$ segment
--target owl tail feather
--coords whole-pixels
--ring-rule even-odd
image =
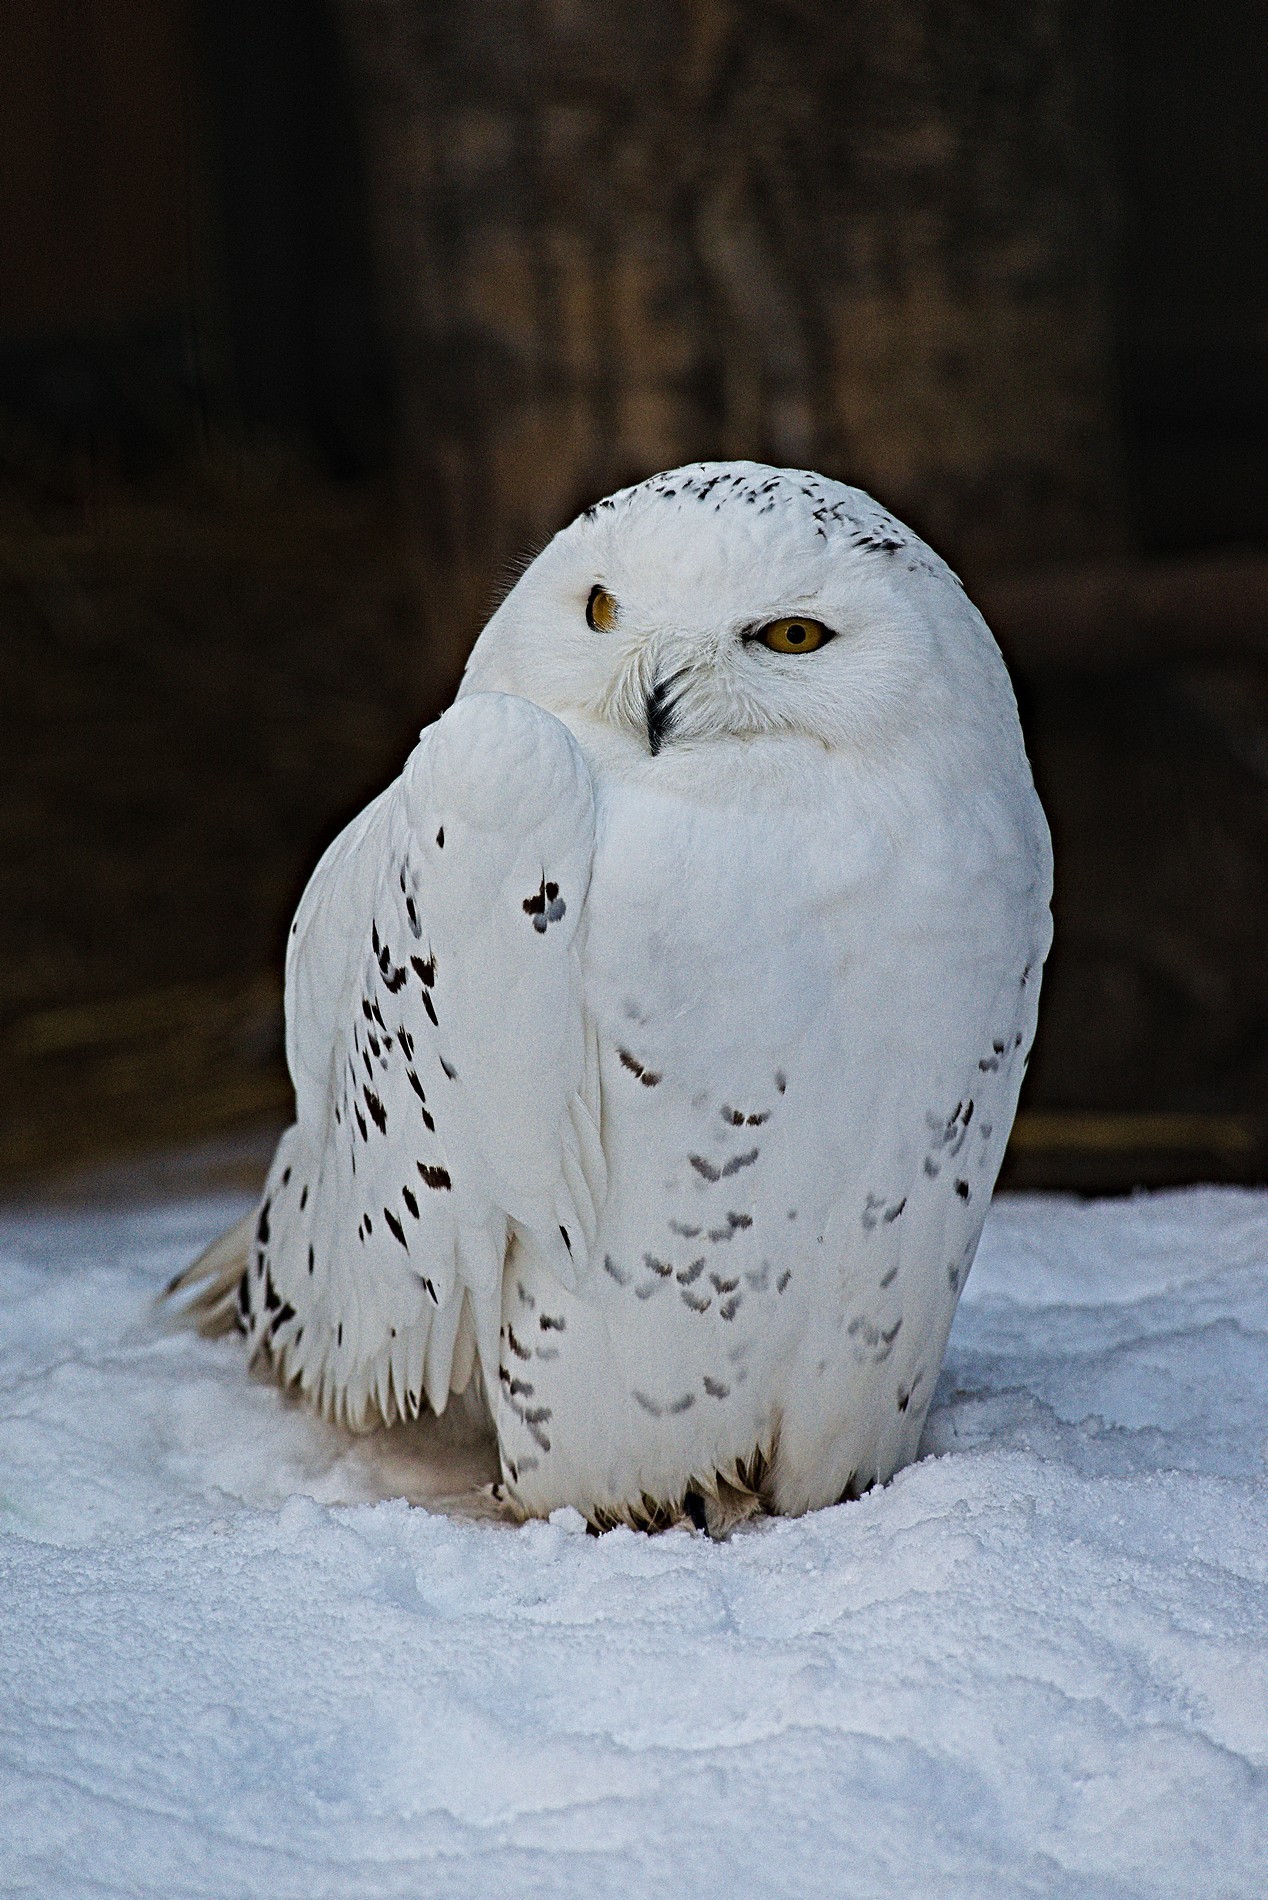
[[[254,1209],[214,1241],[187,1267],[173,1277],[161,1297],[165,1302],[181,1295],[191,1296],[173,1313],[177,1324],[194,1326],[203,1337],[217,1337],[241,1328],[237,1300],[239,1284],[247,1266],[256,1215]]]

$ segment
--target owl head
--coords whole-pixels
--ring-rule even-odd
[[[491,618],[472,653],[462,690],[514,692],[544,707],[607,751],[655,759],[728,741],[799,736],[832,749],[874,746],[907,730],[951,720],[973,672],[1004,672],[994,642],[951,571],[923,542],[862,491],[808,472],[737,462],[693,464],[630,487],[586,509],[532,561]]]

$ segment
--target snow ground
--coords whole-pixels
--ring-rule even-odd
[[[920,1462],[880,1493],[800,1521],[768,1521],[719,1547],[691,1533],[587,1537],[574,1513],[523,1528],[416,1508],[399,1496],[458,1491],[480,1477],[483,1452],[452,1429],[430,1450],[414,1431],[347,1440],[244,1374],[239,1344],[161,1332],[151,1320],[151,1294],[246,1202],[230,1195],[116,1208],[10,1212],[0,1217],[0,1829],[3,1894],[159,1896],[802,1896],[1252,1896],[1268,1891],[1268,1194],[1207,1190],[1097,1204],[1025,1197],[998,1202],[957,1322]]]

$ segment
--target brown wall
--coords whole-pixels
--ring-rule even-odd
[[[1008,5],[898,0],[615,0],[611,6],[482,0],[43,0],[0,23],[0,1173],[283,1112],[277,980],[288,911],[322,843],[397,766],[419,725],[439,708],[508,562],[604,488],[697,453],[805,460],[873,486],[962,566],[1006,644],[1058,850],[1057,938],[1014,1178],[1096,1184],[1264,1171],[1268,1066],[1268,508],[1268,261],[1262,235],[1268,39],[1250,5],[1030,0]]]
[[[6,0],[0,7],[0,45],[3,49],[3,108],[0,112],[0,330],[9,335],[80,326],[86,319],[108,326],[147,312],[179,307],[187,295],[188,245],[187,77],[183,10],[171,0],[63,0],[58,6]]]

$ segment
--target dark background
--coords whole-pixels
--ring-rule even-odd
[[[742,0],[478,0],[2,0],[0,36],[0,1179],[33,1180],[91,1159],[265,1122],[285,1113],[278,980],[286,920],[323,843],[396,769],[421,724],[439,710],[509,565],[587,501],[626,480],[698,455],[755,455],[862,482],[922,530],[962,572],[1009,656],[1057,853],[1056,937],[1035,1059],[1005,1177],[1016,1183],[1121,1188],[1137,1182],[1263,1178],[1268,1128],[1268,141],[1268,31],[1255,4]]]

